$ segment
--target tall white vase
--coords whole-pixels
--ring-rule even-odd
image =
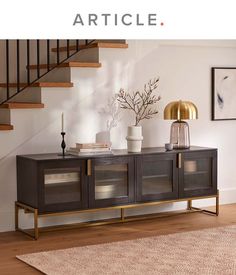
[[[111,147],[112,144],[110,138],[110,131],[102,131],[97,133],[96,134],[96,142],[99,143],[105,143],[109,145],[107,146]]]
[[[143,138],[142,133],[142,127],[140,126],[129,126],[128,129],[127,138],[126,136],[127,142],[128,152],[141,152],[142,142]]]

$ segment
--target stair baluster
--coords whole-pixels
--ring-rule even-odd
[[[31,60],[32,44],[33,40],[26,40],[26,42],[21,40],[11,41],[7,39],[5,45],[6,49],[6,84],[1,84],[0,82],[0,87],[6,88],[6,96],[0,101],[0,105],[5,103],[24,90],[28,87],[32,86],[48,73],[54,69],[62,64],[85,47],[94,42],[94,40],[85,40],[85,41],[81,48],[80,45],[79,40],[76,40],[75,49],[71,50],[71,40],[66,40],[66,57],[61,59],[60,50],[61,52],[60,45],[63,40],[56,40],[56,64],[51,64],[51,57],[50,53],[52,49],[50,48],[52,40],[36,40],[36,57],[37,75],[33,81],[30,73],[31,67]],[[10,65],[12,61],[13,57],[12,52],[12,47],[9,46],[12,42],[16,43],[16,84],[10,83],[10,78],[11,74]],[[25,63],[23,62],[21,53],[25,50],[26,52],[26,67],[25,76],[27,80],[22,86],[21,79],[23,76],[21,65]],[[46,42],[46,50],[44,53],[40,44],[44,41]],[[47,67],[42,67],[41,60],[43,56],[46,61]],[[45,70],[45,72],[41,74],[41,69]],[[12,91],[15,86],[16,90]]]

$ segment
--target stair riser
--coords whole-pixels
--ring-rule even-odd
[[[43,77],[42,77],[40,81],[45,82],[71,82],[71,68],[66,68],[60,67],[62,68],[56,68]],[[98,62],[99,58],[99,51],[97,48],[93,48],[85,51],[82,51],[78,53],[74,56],[70,58],[67,62],[73,61],[84,62]],[[31,70],[34,77],[36,77],[37,73],[37,70]],[[40,69],[41,73],[43,73],[47,71],[44,69]],[[84,68],[74,68],[78,70],[87,69],[86,67]],[[91,69],[97,69],[95,68],[88,68]]]
[[[28,102],[41,103],[41,88],[39,87],[33,87],[35,88],[30,87],[28,88],[27,88],[23,91],[10,100],[9,102]]]
[[[1,103],[4,99],[5,101],[6,89],[5,88],[1,88],[0,86],[0,101]],[[3,82],[4,82],[4,81],[3,80]]]
[[[40,103],[41,101],[40,91],[40,87],[28,87],[23,91],[18,94],[8,101],[11,102],[31,102]],[[6,88],[0,88],[0,102],[5,99]],[[16,90],[16,88],[10,88],[9,91],[9,95],[11,95],[15,94]],[[2,98],[1,96],[2,94]]]
[[[99,62],[99,49],[97,48],[93,48],[89,49],[83,50],[79,52],[70,58],[69,59],[68,61],[72,61],[85,62]]]
[[[4,109],[0,109],[0,124],[11,124],[11,114],[10,110]]]
[[[40,82],[71,82],[70,68],[55,68],[55,69],[51,71],[46,75],[40,79]],[[42,72],[44,71],[46,70],[42,70]]]

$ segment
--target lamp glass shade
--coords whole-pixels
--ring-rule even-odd
[[[194,103],[193,103],[189,101],[183,101],[179,100],[181,101],[175,101],[171,102],[165,107],[164,112],[164,119],[167,120],[176,120],[176,121],[172,123],[171,127],[170,138],[170,143],[172,143],[174,148],[177,149],[186,149],[190,147],[190,141],[189,126],[187,122],[186,122],[182,120],[191,119],[197,119],[198,117],[198,112],[197,108]]]
[[[189,127],[188,123],[184,121],[174,121],[171,126],[170,139],[170,143],[172,143],[174,149],[186,149],[190,147],[190,142]]]

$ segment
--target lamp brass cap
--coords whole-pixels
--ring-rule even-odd
[[[194,103],[193,103],[189,101],[185,101],[179,100],[181,101],[175,101],[171,102],[165,107],[164,112],[164,119],[167,120],[176,120],[193,119],[197,119],[198,117],[198,112],[197,108]]]

